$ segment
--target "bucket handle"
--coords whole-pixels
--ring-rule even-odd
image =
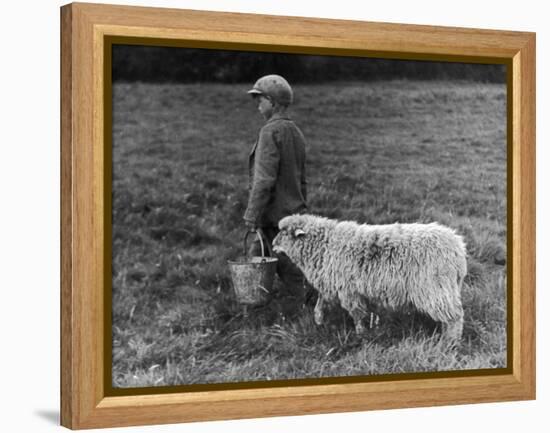
[[[248,237],[251,233],[255,233],[260,242],[262,254],[262,257],[266,257],[265,252],[265,248],[263,238],[263,232],[261,228],[257,228],[256,230],[248,230],[245,235],[244,237],[243,246],[243,255],[244,257],[248,257],[247,241]],[[273,252],[271,246],[269,242],[267,242],[267,248],[271,258],[272,256],[273,258]]]

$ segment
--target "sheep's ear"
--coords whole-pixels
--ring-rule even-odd
[[[297,237],[298,237],[302,236],[306,234],[302,229],[296,229],[294,232],[294,236]]]

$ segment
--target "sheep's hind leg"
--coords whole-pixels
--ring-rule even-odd
[[[324,312],[325,302],[323,298],[319,292],[318,297],[316,304],[314,308],[314,319],[316,324],[321,326],[324,322]]]
[[[460,318],[443,323],[443,329],[442,338],[450,342],[455,343],[459,342],[462,336],[463,330],[463,316],[458,317]]]

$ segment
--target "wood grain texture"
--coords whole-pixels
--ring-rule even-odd
[[[139,35],[166,37],[170,39],[186,39],[186,35],[191,35],[190,39],[251,42],[258,44],[350,49],[355,49],[401,53],[416,53],[470,56],[484,56],[508,58],[516,53],[525,42],[526,33],[415,25],[401,25],[385,23],[369,23],[357,21],[339,20],[228,13],[215,13],[192,10],[187,10],[114,6],[106,7],[89,4],[75,4],[101,25],[118,27],[117,33],[127,31]]]
[[[521,261],[519,265],[520,291],[519,307],[522,316],[520,322],[522,326],[519,340],[521,344],[521,355],[520,380],[535,399],[536,382],[535,377],[535,318],[536,310],[535,306],[536,266],[535,254],[536,246],[536,205],[535,201],[536,157],[535,139],[536,129],[535,121],[536,117],[535,109],[536,105],[535,86],[536,86],[535,51],[536,44],[534,35],[522,49],[520,53],[521,58],[519,71],[520,77],[520,107],[519,124],[515,126],[519,129],[518,135],[519,143],[514,143],[519,149],[521,163],[519,176],[521,189],[519,204],[522,214],[519,219],[521,223],[519,256]]]
[[[72,246],[71,242],[72,232],[72,138],[71,122],[72,112],[72,16],[70,8],[62,8],[61,13],[61,81],[60,85],[61,93],[61,159],[60,163],[61,171],[60,177],[61,181],[61,228],[60,232],[61,258],[61,303],[60,307],[61,315],[61,370],[60,374],[61,404],[61,424],[71,428],[72,422],[70,415],[73,411],[73,401],[76,396],[74,392],[72,368],[73,351],[72,344],[72,337],[73,333],[72,324]]]
[[[61,8],[61,71],[61,247],[61,423],[68,428],[84,428],[275,416],[528,399],[535,397],[535,35],[530,33],[331,20],[84,4],[77,3]],[[220,47],[246,47],[259,50],[362,55],[375,53],[392,58],[461,59],[507,63],[512,69],[510,132],[512,162],[510,166],[512,202],[510,212],[513,250],[512,265],[512,349],[513,370],[511,374],[329,385],[194,392],[120,397],[107,397],[104,383],[104,273],[109,270],[104,257],[104,242],[109,233],[105,217],[106,201],[104,183],[108,172],[105,163],[104,132],[104,45],[106,36],[152,38],[184,45],[216,44]]]

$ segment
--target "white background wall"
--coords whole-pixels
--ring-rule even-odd
[[[0,96],[2,110],[0,150],[1,201],[0,222],[1,238],[0,289],[4,295],[1,310],[0,395],[3,401],[0,422],[1,431],[58,432],[59,390],[59,7],[63,2],[56,0],[2,2],[0,7],[2,20],[0,28],[2,34]],[[497,1],[463,0],[459,2],[393,0],[378,2],[365,2],[349,0],[307,2],[303,0],[219,0],[143,1],[119,0],[123,4],[315,17],[531,31],[537,32],[538,57],[537,77],[538,113],[537,154],[538,286],[538,401],[326,415],[134,428],[126,430],[134,432],[232,432],[331,431],[348,428],[359,431],[458,432],[492,431],[497,432],[540,431],[545,429],[550,406],[549,387],[549,343],[545,337],[550,319],[545,309],[549,305],[548,280],[543,268],[549,261],[548,249],[541,247],[548,238],[548,225],[543,218],[549,206],[546,184],[550,176],[545,166],[548,162],[548,88],[550,44],[545,2],[532,0],[514,1]]]

